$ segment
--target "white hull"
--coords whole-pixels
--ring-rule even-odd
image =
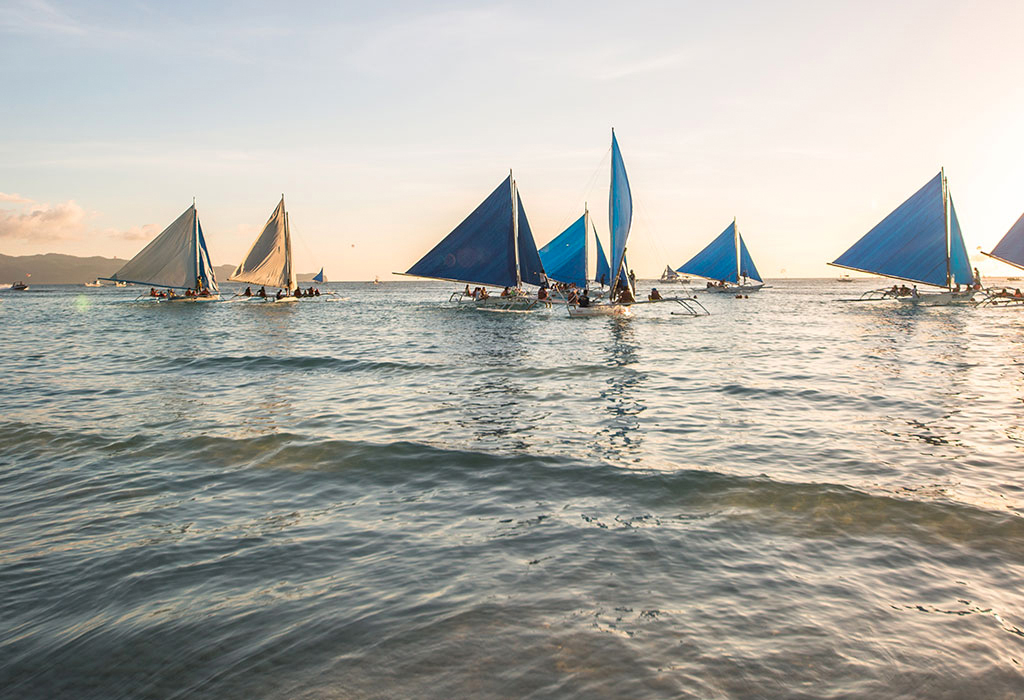
[[[707,287],[698,290],[710,293],[734,295],[737,294],[746,294],[758,291],[764,286],[762,283],[757,285],[732,285],[724,287]]]
[[[969,293],[940,292],[938,293],[931,293],[919,294],[918,296],[898,297],[898,301],[905,304],[910,304],[920,306],[946,306],[956,304],[964,304],[971,303],[973,299],[973,292]]]
[[[567,306],[569,317],[611,316],[630,316],[631,312],[628,306],[617,304],[597,304],[587,307]]]

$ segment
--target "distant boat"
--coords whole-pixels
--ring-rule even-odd
[[[379,276],[375,276],[375,280],[374,278],[373,284],[377,285],[381,284],[381,282],[379,278]]]
[[[116,273],[110,277],[99,279],[119,283],[129,283],[169,290],[169,294],[164,297],[148,297],[156,301],[175,301],[206,302],[219,300],[217,283],[196,208],[194,203]],[[201,296],[190,296],[176,295],[174,289],[183,292],[198,289],[206,292]]]
[[[15,283],[11,284],[10,289],[16,291],[25,291],[29,289],[29,285],[19,281]]]
[[[323,266],[320,271],[312,278],[312,281],[319,284],[323,284],[327,281],[324,272]]]
[[[734,218],[733,222],[709,244],[696,255],[677,269],[678,272],[694,275],[711,280],[704,291],[731,294],[745,294],[760,290],[764,284],[748,250]]]
[[[689,278],[680,275],[667,264],[665,269],[660,276],[659,281],[664,284],[689,283]]]
[[[98,279],[89,282],[85,282],[84,286],[89,287],[102,287],[102,282]]]
[[[522,292],[522,284],[539,286],[547,280],[514,177],[510,175],[464,220],[432,249],[403,274],[411,276],[454,282],[461,284],[505,288],[513,291],[511,296],[490,295],[485,298],[473,298],[461,292],[452,293],[450,301],[479,308],[507,311],[527,311],[541,307],[536,297]]]
[[[838,277],[837,281],[840,282],[852,282],[855,280],[848,274],[843,274]]]
[[[974,280],[966,248],[944,172],[940,172],[880,222],[830,265],[909,282],[945,288],[941,293],[923,293],[896,287],[865,292],[858,301],[874,301],[889,299],[924,305],[947,305],[951,303],[971,301],[974,293],[970,288]],[[968,285],[968,291],[954,292],[954,286]]]
[[[228,279],[233,282],[240,282],[263,287],[272,287],[271,292],[263,296],[255,295],[247,296],[246,300],[265,302],[289,302],[298,300],[294,293],[298,287],[292,259],[291,236],[288,215],[285,207],[284,194],[245,257]],[[279,298],[273,293],[273,289],[285,290],[285,294]]]

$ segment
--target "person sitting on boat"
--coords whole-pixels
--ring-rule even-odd
[[[251,297],[252,295],[251,287],[247,286],[243,294],[243,296],[247,297]]]
[[[655,301],[664,300],[657,288],[652,288],[651,292],[648,297],[650,301]]]
[[[591,304],[591,300],[589,296],[589,290],[584,288],[583,294],[579,297],[578,302],[579,307],[584,308],[589,308]]]
[[[618,304],[629,305],[635,303],[635,298],[629,286],[625,286],[620,292],[618,298]]]
[[[474,296],[473,295],[473,294],[470,290],[469,286],[467,283],[463,292],[463,296],[470,297]]]
[[[538,300],[545,301],[549,299],[549,294],[546,286],[541,286],[538,291]]]
[[[479,299],[484,300],[489,298],[489,294],[486,289],[485,287],[480,287],[479,290],[480,291],[479,295]]]
[[[917,288],[914,284],[913,287],[910,293],[911,297],[915,299],[919,298],[919,293]]]
[[[151,287],[149,294],[149,296],[154,297],[158,296],[157,295],[155,288]]]
[[[575,287],[571,287],[569,291],[567,297],[567,304],[577,304],[579,301],[579,295]]]
[[[976,266],[973,270],[973,288],[976,292],[982,288],[982,283],[981,276]]]
[[[275,295],[275,298],[279,300],[285,296],[283,289],[279,289]]]
[[[258,296],[265,299],[267,295],[266,294],[265,287],[262,286],[256,294],[256,296]]]
[[[510,288],[506,286],[501,293],[500,297],[507,297],[511,296]]]
[[[166,297],[168,300],[172,299],[176,296],[173,290],[174,289],[168,288],[166,293]]]
[[[293,296],[296,298],[301,298],[302,296],[302,291],[300,287],[296,287],[295,292],[294,290]]]
[[[321,294],[319,289],[318,288],[314,288],[314,292],[315,296],[320,296]]]

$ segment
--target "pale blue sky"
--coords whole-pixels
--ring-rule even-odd
[[[824,266],[944,165],[970,251],[991,247],[1024,210],[1023,56],[1019,44],[1024,2],[893,2],[559,3],[86,3],[7,0],[0,6],[0,69],[5,87],[0,125],[0,253],[52,252],[131,256],[196,198],[215,263],[237,263],[284,191],[301,271],[325,266],[333,279],[366,279],[408,267],[462,219],[513,169],[539,246],[580,215],[585,198],[606,236],[609,129],[616,127],[636,202],[630,261],[642,277],[681,264],[736,217],[756,262],[766,276],[829,276],[839,272]]]

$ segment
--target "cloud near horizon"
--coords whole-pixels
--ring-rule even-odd
[[[49,240],[57,240],[77,238],[86,233],[86,221],[88,214],[84,209],[72,200],[54,205],[36,203],[24,198],[12,199],[17,196],[5,195],[4,201],[28,204],[22,210],[0,209],[0,239]]]
[[[147,240],[159,233],[158,227],[153,224],[132,227],[126,230],[111,228],[97,229],[89,225],[89,221],[98,216],[98,212],[88,211],[72,200],[56,204],[40,203],[20,195],[0,192],[0,203],[22,205],[17,208],[0,208],[0,239],[34,241],[78,241],[101,236],[109,238],[130,241]]]

